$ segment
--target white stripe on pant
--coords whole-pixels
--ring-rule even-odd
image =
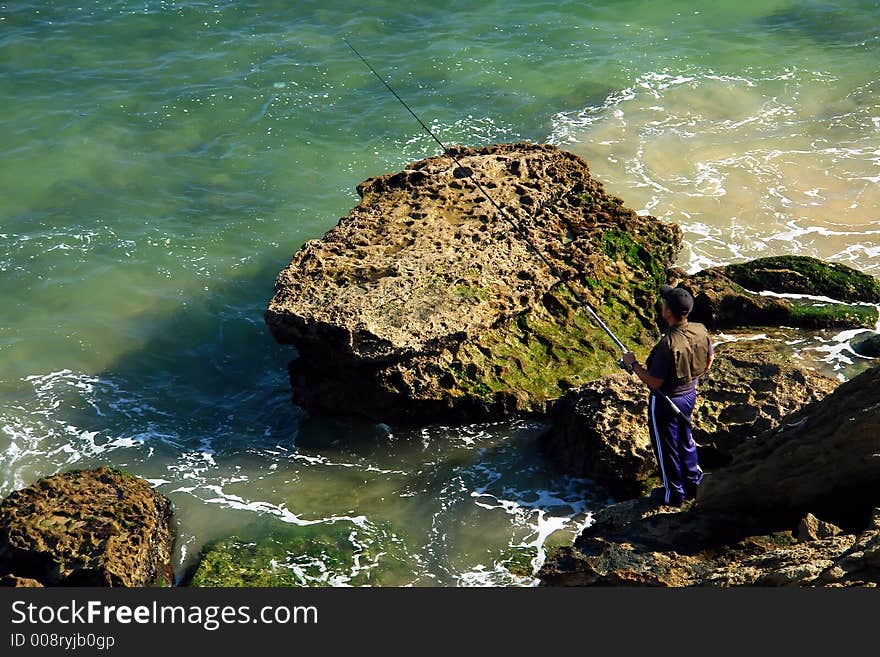
[[[662,481],[665,491],[665,496],[664,500],[668,505],[670,496],[670,491],[666,475],[659,431],[656,424],[655,405],[657,396],[653,393],[650,398],[649,413],[652,429],[653,427],[653,437],[657,451],[657,456],[661,472]]]

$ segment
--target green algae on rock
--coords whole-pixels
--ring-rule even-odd
[[[391,534],[391,540],[371,540],[371,532],[380,531],[388,533],[388,528],[360,528],[347,521],[302,526],[274,527],[266,534],[252,539],[233,536],[211,543],[202,550],[201,558],[188,584],[197,587],[286,587],[354,585],[390,586],[406,584],[413,574],[404,540]]]
[[[790,255],[761,258],[742,263],[732,264],[719,269],[734,282],[754,292],[769,290],[776,292],[825,296],[843,302],[880,303],[880,280],[841,263],[829,263],[811,257]]]
[[[739,279],[754,283],[741,272],[753,272],[749,263],[710,268],[691,275],[676,269],[670,271],[670,280],[676,280],[694,295],[695,303],[690,318],[713,329],[749,326],[785,326],[811,329],[828,328],[873,328],[878,323],[878,307],[870,304],[876,298],[871,285],[872,277],[851,270],[854,284],[848,287],[840,281],[844,265],[833,265],[808,257],[788,257],[785,262],[793,261],[798,269],[786,270],[788,279],[767,265],[755,268],[754,272],[774,272],[773,276],[768,275],[761,278],[760,291],[778,294],[800,294],[791,290],[809,288],[811,296],[832,298],[836,294],[842,294],[849,303],[828,302],[802,298],[791,298],[762,294],[750,290],[727,275],[732,268]],[[796,280],[800,283],[809,282],[809,286],[801,288],[792,285],[789,280]],[[761,259],[776,262],[777,258]],[[809,272],[808,276],[797,272]]]
[[[569,284],[592,305],[621,340],[635,348],[649,346],[658,336],[656,317],[657,291],[682,242],[680,227],[631,211],[592,177],[584,160],[553,146],[521,143],[474,149],[458,147],[451,151],[519,226],[515,231],[445,154],[410,164],[401,172],[367,180],[358,187],[362,202],[319,240],[308,241],[278,277],[265,319],[275,339],[296,346],[299,356],[290,367],[295,402],[309,409],[365,415],[374,419],[468,421],[545,410],[548,401],[558,398],[566,389],[615,370],[617,348],[573,297]],[[531,241],[555,266],[552,272],[529,245]]]

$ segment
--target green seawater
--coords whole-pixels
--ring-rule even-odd
[[[296,353],[271,341],[262,318],[277,274],[306,240],[318,238],[357,203],[356,184],[441,150],[341,40],[347,37],[445,143],[476,146],[506,141],[553,142],[582,156],[605,186],[635,209],[682,225],[686,241],[678,264],[690,270],[767,255],[811,254],[880,275],[880,1],[723,1],[706,7],[684,2],[356,2],[22,1],[0,3],[0,400],[0,496],[61,470],[109,463],[145,477],[173,501],[178,542],[174,565],[182,575],[206,543],[236,535],[247,541],[301,527],[335,536],[349,526],[351,542],[306,584],[534,585],[521,565],[538,566],[547,546],[567,543],[607,499],[592,483],[559,475],[537,452],[537,421],[410,429],[307,415],[291,404],[285,365]],[[847,334],[786,335],[802,361],[845,379],[872,363],[850,352]]]

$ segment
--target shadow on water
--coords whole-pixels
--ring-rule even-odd
[[[225,438],[234,445],[260,443],[268,427],[281,434],[295,435],[300,413],[290,402],[290,392],[287,380],[286,362],[297,354],[291,348],[278,345],[271,338],[261,315],[271,295],[274,277],[282,267],[274,262],[262,264],[250,277],[230,281],[214,289],[209,298],[188,301],[187,308],[151,327],[152,336],[136,350],[121,356],[99,376],[120,381],[123,385],[148,391],[153,397],[153,406],[178,418],[185,433],[183,444],[201,442],[222,424],[235,429]],[[242,425],[234,424],[235,416],[241,414]],[[228,446],[221,443],[215,449]]]
[[[239,277],[222,280],[202,297],[192,296],[169,317],[145,317],[140,331],[147,336],[95,375],[71,374],[33,380],[34,389],[50,389],[44,403],[60,433],[52,439],[59,454],[79,454],[65,465],[49,457],[34,468],[33,479],[66,469],[111,465],[150,479],[174,506],[179,543],[175,560],[179,578],[186,578],[205,543],[233,536],[252,537],[268,536],[296,542],[311,541],[318,547],[332,540],[344,564],[357,555],[375,556],[371,541],[395,550],[389,582],[408,583],[421,576],[423,583],[452,583],[475,563],[505,561],[514,535],[530,535],[526,519],[551,510],[536,491],[567,488],[566,500],[592,496],[591,488],[557,475],[541,457],[533,443],[538,428],[513,421],[451,428],[436,426],[402,429],[365,421],[308,415],[292,404],[286,365],[296,351],[274,342],[262,318],[277,273],[287,263],[264,259]],[[537,546],[512,550],[535,557]],[[349,534],[361,541],[347,545]]]

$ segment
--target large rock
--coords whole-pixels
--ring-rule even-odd
[[[362,202],[319,240],[308,241],[279,276],[265,318],[275,339],[296,346],[299,356],[290,366],[295,402],[308,408],[337,413],[357,413],[376,418],[452,421],[543,410],[566,389],[611,371],[619,351],[559,280],[567,278],[627,345],[647,347],[659,335],[656,324],[657,290],[680,246],[680,228],[627,209],[619,198],[607,194],[580,158],[550,145],[506,144],[479,149],[451,148],[462,168],[448,154],[412,163],[401,172],[369,179],[357,187]],[[509,223],[472,183],[471,175],[504,210]],[[553,272],[531,247],[530,242],[555,266]]]
[[[820,402],[809,405],[787,417],[780,426],[736,448],[730,465],[706,476],[698,494],[697,504],[705,510],[747,509],[751,512],[790,520],[816,509],[830,519],[839,516],[842,522],[868,512],[876,505],[880,505],[880,367],[874,367],[841,384],[835,391]]]
[[[648,487],[658,468],[650,446],[647,424],[647,389],[635,378],[619,371],[569,391],[551,410],[551,427],[541,438],[542,448],[565,473],[590,478],[603,485],[617,498],[637,497]],[[839,383],[799,366],[768,341],[744,341],[719,345],[713,366],[700,383],[698,401],[694,416],[694,434],[704,468],[723,464],[729,460],[732,449],[750,437],[777,426],[783,417],[804,405],[822,398]]]
[[[105,467],[89,471],[76,471],[45,478],[26,488],[12,493],[0,504],[0,575],[8,585],[27,586],[116,586],[129,587],[170,586],[173,581],[171,554],[173,540],[170,522],[172,514],[170,502],[143,480]]]
[[[871,369],[839,386],[832,394],[786,417],[778,427],[733,449],[732,463],[707,475],[696,499],[677,511],[667,507],[653,508],[645,498],[623,502],[601,510],[571,546],[549,556],[538,576],[545,585],[592,585],[627,584],[667,586],[714,585],[876,586],[880,579],[880,429],[880,368]]]
[[[638,496],[656,468],[649,440],[647,425],[647,396],[644,386],[625,373],[620,372],[605,376],[570,391],[553,406],[550,413],[551,426],[539,439],[540,448],[556,465],[560,471],[573,476],[589,478],[606,488],[612,496],[620,499]]]

